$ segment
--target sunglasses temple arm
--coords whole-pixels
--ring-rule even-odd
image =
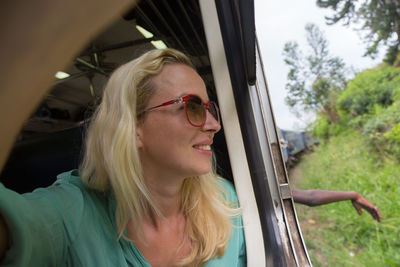
[[[151,107],[145,110],[145,111],[149,111],[160,107],[170,105],[178,102],[181,100],[177,99],[179,100],[174,100],[168,101],[156,106]]]

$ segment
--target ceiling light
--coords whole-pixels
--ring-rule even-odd
[[[138,25],[136,25],[137,30],[146,38],[152,38],[154,35],[153,34],[142,27]]]
[[[155,48],[160,49],[166,49],[167,47],[167,46],[162,40],[158,40],[156,41],[151,41],[152,44]]]
[[[56,71],[55,77],[58,79],[64,79],[70,76],[71,75],[65,72],[59,71],[57,73]]]

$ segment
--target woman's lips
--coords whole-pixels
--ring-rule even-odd
[[[211,146],[209,145],[194,145],[193,147],[199,152],[203,154],[205,154],[209,156],[213,155],[212,154]]]
[[[206,150],[211,151],[211,146],[209,145],[194,145],[194,148],[202,150]]]

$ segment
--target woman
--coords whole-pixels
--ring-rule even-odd
[[[215,134],[220,130],[218,109],[215,103],[209,101],[204,83],[186,56],[175,50],[152,50],[117,69],[110,79],[104,91],[103,100],[95,114],[88,132],[84,159],[79,172],[75,171],[61,174],[54,186],[21,196],[0,187],[0,211],[7,226],[9,249],[2,263],[8,266],[211,266],[245,266],[245,244],[236,194],[231,184],[215,175],[213,170],[211,145]],[[6,240],[4,234],[0,242]]]

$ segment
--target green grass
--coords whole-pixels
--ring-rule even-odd
[[[349,201],[340,202],[312,208],[299,205],[296,206],[304,237],[314,266],[400,266],[400,164],[392,160],[383,160],[370,152],[363,142],[362,136],[358,132],[352,131],[331,138],[329,142],[316,148],[314,152],[304,156],[297,168],[301,169],[301,179],[295,182],[297,188],[306,189],[340,190],[345,191],[349,190],[358,192],[376,205],[381,212],[382,222],[378,223],[366,212],[359,216]]]

